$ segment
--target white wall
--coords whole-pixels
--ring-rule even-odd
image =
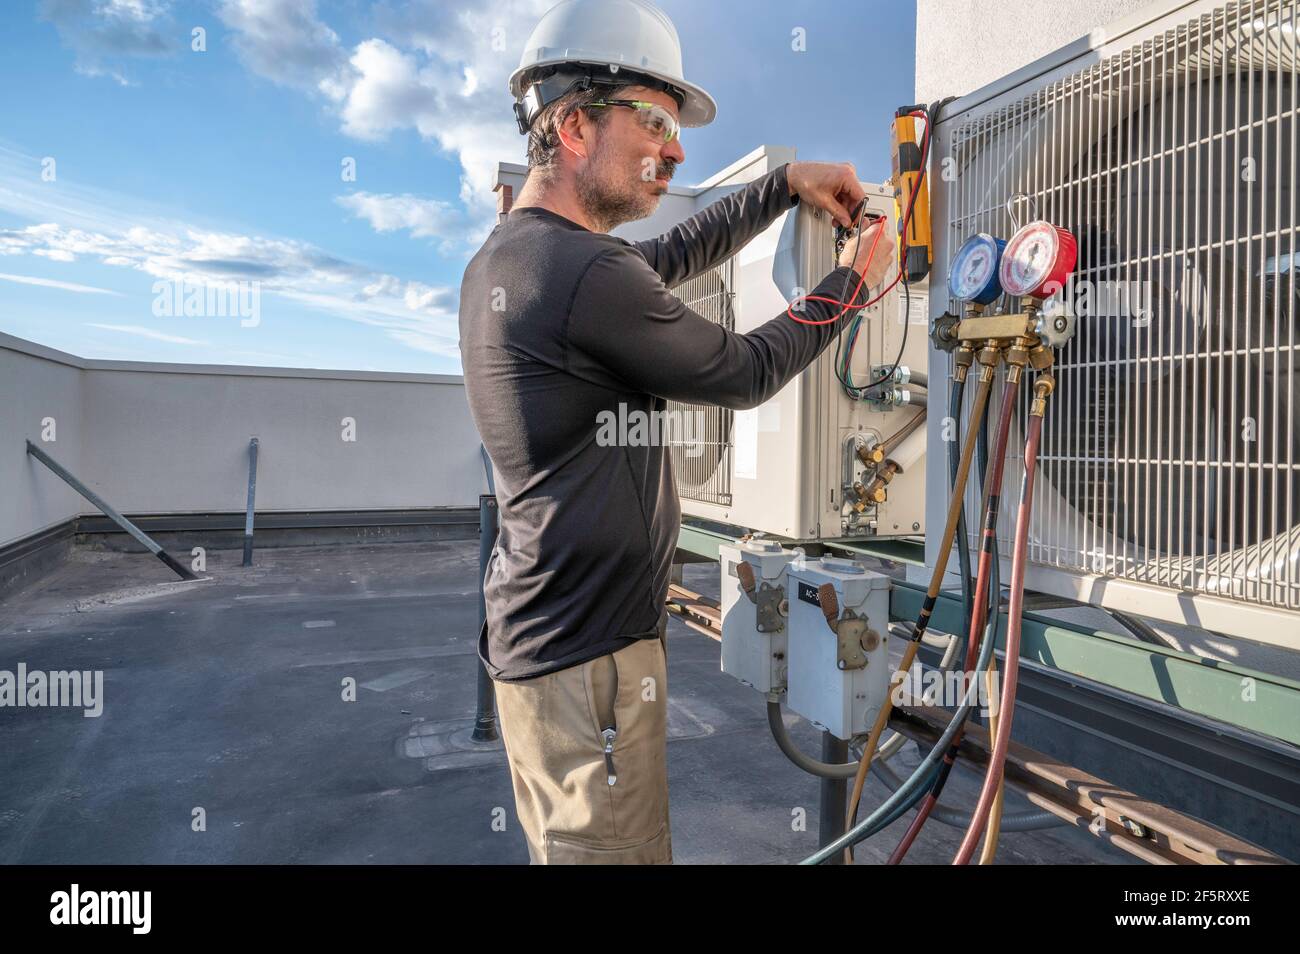
[[[30,439],[75,473],[82,471],[82,443],[83,399],[81,369],[64,363],[59,352],[28,344],[20,351],[9,344],[18,340],[0,334],[0,545],[64,522],[88,506],[80,496],[26,454],[25,441]],[[42,443],[42,419],[54,418],[54,443]]]
[[[259,437],[258,511],[339,510],[474,506],[486,488],[476,434],[460,376],[182,365],[84,360],[0,334],[0,546],[93,509],[37,461],[27,458],[24,439],[30,438],[123,513],[241,511],[246,504],[248,438]],[[41,419],[57,419],[57,442],[41,443]],[[356,419],[356,441],[342,441],[342,418]]]

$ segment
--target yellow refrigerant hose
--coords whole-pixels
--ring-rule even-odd
[[[983,844],[979,864],[984,865],[992,865],[996,853],[1003,807],[1005,779],[1001,779],[999,784],[988,821],[986,838]],[[988,728],[990,740],[996,736],[998,720],[997,705],[997,674],[996,656],[992,656],[985,675],[987,697],[990,701],[989,724]],[[995,607],[995,612],[1000,612],[999,608]]]

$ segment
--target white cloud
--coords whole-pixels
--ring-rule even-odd
[[[128,334],[161,342],[197,346],[206,346],[209,342],[163,333],[143,326],[133,325],[120,325],[89,322],[86,326]]]
[[[18,229],[0,230],[0,246],[10,255],[26,253],[57,259],[79,255],[93,256],[100,264],[132,268],[155,278],[201,284],[257,281],[263,293],[277,294],[345,318],[388,329],[395,339],[411,344],[418,332],[419,347],[457,358],[456,290],[376,272],[334,257],[305,242],[181,228],[172,233],[139,226],[114,235],[65,228],[50,222]]]
[[[59,280],[4,273],[0,273],[0,280],[43,287],[49,287],[79,293],[89,293],[121,296],[121,292]]]
[[[315,90],[325,84],[333,88],[338,84],[337,73],[346,66],[347,56],[336,33],[317,18],[315,0],[223,0],[218,7],[218,17],[235,33],[234,46],[244,63],[256,73],[282,85]]]
[[[112,61],[131,57],[164,55],[181,47],[180,41],[172,38],[175,32],[170,22],[170,0],[40,0],[38,15],[54,25],[63,43],[76,53],[75,71],[89,77],[108,77],[125,86],[133,85],[120,70],[107,64]]]
[[[76,260],[74,253],[65,249],[53,248],[55,249],[38,249],[33,249],[33,254],[46,257],[52,260],[68,263]]]
[[[335,198],[337,203],[368,223],[378,232],[408,231],[413,238],[439,239],[444,253],[450,254],[466,237],[469,226],[465,213],[461,208],[440,200],[421,197],[409,194],[377,194],[365,192],[358,192]]]
[[[421,0],[396,10],[381,6],[375,14],[382,35],[363,39],[354,44],[342,65],[335,59],[337,35],[316,18],[315,3],[296,5],[298,28],[287,34],[265,30],[264,21],[281,22],[285,0],[264,4],[248,0],[225,0],[221,17],[235,31],[245,62],[255,71],[279,83],[320,90],[337,111],[342,131],[360,140],[377,141],[402,130],[411,130],[457,159],[462,167],[460,197],[470,215],[468,240],[477,244],[493,226],[495,205],[492,189],[497,161],[523,159],[524,141],[515,127],[507,85],[529,31],[555,0]],[[246,7],[275,11],[257,19],[245,13]],[[292,77],[286,75],[285,64],[304,63]],[[291,52],[283,51],[286,43],[297,44]]]

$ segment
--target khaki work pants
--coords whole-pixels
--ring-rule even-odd
[[[499,722],[510,766],[517,810],[533,864],[671,864],[666,761],[667,697],[665,635],[661,626],[660,638],[640,639],[621,650],[563,670],[519,682],[495,682]]]

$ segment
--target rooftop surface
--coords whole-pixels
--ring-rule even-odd
[[[467,740],[476,707],[477,540],[263,549],[242,569],[238,550],[209,550],[205,581],[179,584],[152,555],[77,549],[61,569],[0,606],[0,670],[103,670],[103,715],[93,719],[72,708],[0,708],[0,863],[527,863],[503,750],[477,748]],[[669,773],[674,856],[677,863],[791,863],[816,850],[819,783],[787,762],[770,737],[762,697],[719,671],[719,644],[672,619],[669,631]],[[1129,863],[1132,859],[1079,829],[1004,834],[999,863]],[[907,861],[947,864],[961,833],[932,820]],[[904,832],[910,814],[858,851],[860,862],[881,863]],[[959,767],[942,803],[968,809],[978,792],[979,777]],[[717,564],[688,565],[684,584],[699,592],[717,594]],[[819,732],[789,715],[794,738],[808,753],[819,753]],[[910,743],[891,763],[904,769],[920,760]],[[872,780],[863,807],[877,805],[889,792]],[[343,680],[356,679],[356,702],[343,701]],[[1030,807],[1016,794],[1008,797],[1008,812]],[[806,831],[794,830],[798,808],[806,812]],[[503,808],[505,832],[492,826]],[[197,808],[207,825],[195,832]]]

